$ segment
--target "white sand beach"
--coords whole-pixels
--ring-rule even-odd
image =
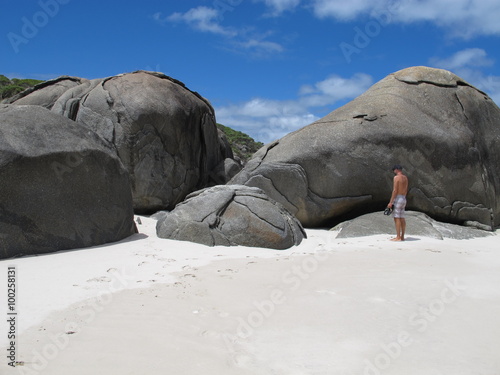
[[[155,220],[140,216],[139,234],[118,243],[87,249],[0,261],[0,274],[4,280],[0,289],[1,311],[7,311],[7,268],[16,267],[16,314],[15,367],[9,366],[8,312],[0,321],[0,374],[100,375],[155,374],[364,375],[499,375],[500,371],[500,242],[498,231],[493,236],[468,240],[439,240],[414,236],[408,227],[408,241],[391,243],[387,234],[349,239],[336,239],[336,231],[307,230],[308,238],[299,246],[283,251],[242,247],[208,247],[192,243],[158,239],[155,232]]]

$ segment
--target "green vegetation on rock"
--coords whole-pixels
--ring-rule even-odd
[[[255,152],[261,148],[264,144],[261,142],[256,141],[248,135],[240,131],[235,130],[221,124],[217,124],[218,128],[223,131],[233,151],[234,156],[240,158],[243,164],[250,159]]]
[[[3,75],[0,75],[0,100],[11,97],[23,91],[27,88],[31,87],[39,83],[43,82],[43,81],[32,79],[20,79],[16,78],[10,79]]]

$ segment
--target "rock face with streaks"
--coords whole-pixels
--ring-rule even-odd
[[[216,125],[214,111],[209,102],[196,93],[187,89],[183,83],[160,73],[140,71],[132,73],[89,81],[65,92],[54,105],[52,110],[92,129],[113,146],[130,174],[135,212],[140,213],[151,213],[163,209],[171,209],[193,190],[218,183],[225,183],[225,176],[215,172],[216,168],[230,155],[224,155]]]
[[[94,246],[120,240],[136,233],[133,217],[132,199],[128,174],[114,152],[91,130],[39,106],[0,105],[0,258],[38,254],[61,250]]]
[[[65,76],[40,84],[21,93],[9,101],[15,104],[33,104],[43,106],[93,130],[112,147],[129,172],[135,211],[144,214],[151,213],[164,209],[172,209],[190,192],[208,186],[226,183],[235,173],[231,162],[233,155],[225,137],[217,130],[214,111],[209,102],[198,94],[190,90],[181,82],[163,74],[154,72],[140,71],[101,79],[89,80]]]
[[[490,227],[500,225],[500,109],[488,96],[449,71],[424,67],[412,67],[389,75],[356,99],[319,120],[262,148],[239,174],[230,183],[247,185],[261,188],[272,198],[281,203],[306,226],[321,226],[345,214],[361,214],[381,209],[388,203],[392,188],[392,165],[399,163],[405,167],[410,183],[407,208],[421,211],[440,220],[458,223],[474,221]]]
[[[170,213],[162,215],[157,224],[157,235],[162,238],[195,242],[211,246],[236,246],[236,245],[277,249],[285,249],[299,244],[306,235],[300,223],[280,204],[267,197],[260,189],[235,185],[221,185],[195,192],[190,195]]]

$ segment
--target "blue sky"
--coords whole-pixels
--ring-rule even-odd
[[[315,121],[364,92],[373,84],[391,73],[410,66],[423,65],[451,70],[487,93],[500,105],[500,1],[496,0],[174,0],[113,1],[77,0],[0,0],[0,73],[9,77],[47,79],[68,75],[89,78],[99,78],[142,69],[160,71],[179,80],[211,101],[215,109],[218,122],[250,134],[259,141],[268,142]]]

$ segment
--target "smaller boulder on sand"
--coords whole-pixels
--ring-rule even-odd
[[[221,185],[192,193],[172,211],[160,219],[157,224],[157,235],[162,238],[194,242],[211,246],[234,246],[238,245],[276,249],[285,249],[299,244],[306,235],[299,221],[280,204],[269,198],[261,189],[237,185]]]

